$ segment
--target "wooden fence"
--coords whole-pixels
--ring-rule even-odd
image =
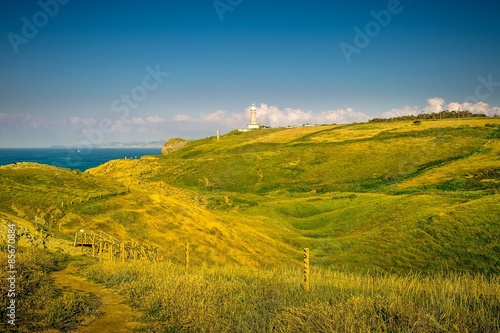
[[[79,246],[83,249],[85,247],[91,247],[92,257],[98,256],[100,261],[102,261],[105,253],[107,259],[114,260],[121,260],[123,263],[126,260],[144,260],[157,261],[158,257],[158,247],[143,243],[143,244],[121,241],[102,231],[95,232],[93,231],[87,232],[82,230],[75,234],[74,246]],[[304,248],[303,254],[302,273],[303,283],[302,285],[305,290],[309,290],[310,272],[310,255],[309,248]],[[190,255],[188,242],[186,243],[184,249],[185,270],[189,270]]]
[[[123,262],[126,260],[147,260],[156,261],[158,257],[158,247],[144,243],[122,241],[102,231],[91,231],[89,232],[81,230],[75,234],[74,245],[75,247],[80,246],[83,252],[83,247],[90,247],[93,258],[94,257],[98,256],[101,261],[105,258],[112,260],[120,260]]]

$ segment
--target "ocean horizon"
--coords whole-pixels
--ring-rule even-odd
[[[65,148],[0,148],[0,166],[23,162],[32,162],[83,171],[100,165],[115,159],[137,159],[143,156],[152,155],[161,155],[161,148],[93,148],[89,149]]]

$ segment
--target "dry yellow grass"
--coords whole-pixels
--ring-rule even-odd
[[[491,140],[482,146],[484,150],[490,150],[488,154],[478,154],[431,169],[421,174],[397,184],[396,188],[399,190],[414,187],[437,184],[447,180],[453,179],[457,177],[475,173],[479,170],[490,168],[497,168],[500,164],[500,140]]]
[[[342,125],[327,125],[323,126],[308,127],[294,128],[285,128],[281,130],[266,133],[267,130],[263,129],[260,133],[262,135],[250,141],[245,142],[244,144],[261,143],[288,143],[295,140],[299,139],[304,136],[320,132],[327,131],[338,127]]]
[[[428,130],[447,128],[455,128],[461,126],[466,127],[483,126],[487,123],[496,124],[500,124],[500,119],[492,118],[465,118],[463,119],[426,120],[423,120],[420,125],[413,125],[411,121],[379,122],[351,125],[345,125],[339,126],[328,131],[324,131],[310,137],[309,140],[316,143],[325,142],[340,142],[350,140],[355,140],[372,138],[376,135],[386,131],[394,133],[420,132]]]
[[[443,275],[423,276],[411,273],[404,276],[388,275],[351,274],[316,268],[312,270],[311,287],[309,291],[302,290],[299,265],[285,265],[273,268],[252,271],[240,266],[225,265],[206,268],[196,267],[185,273],[183,267],[167,262],[161,263],[119,264],[106,262],[92,267],[84,273],[99,282],[116,287],[137,307],[147,313],[150,332],[166,331],[172,332],[385,332],[497,332],[500,328],[500,280],[496,277],[487,278],[481,275]]]

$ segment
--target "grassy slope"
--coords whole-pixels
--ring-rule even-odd
[[[139,189],[140,183],[130,190],[125,186],[109,179],[33,163],[22,164],[0,167],[0,211],[9,216],[17,215],[50,233],[72,241],[75,232],[81,229],[90,230],[102,230],[120,239],[151,243],[161,246],[161,256],[182,262],[184,242],[189,242],[196,253],[192,258],[193,264],[215,260],[219,262],[237,262],[249,265],[257,265],[256,261],[240,255],[249,253],[266,251],[275,256],[293,253],[291,249],[276,242],[269,236],[278,231],[260,223],[251,224],[244,218],[225,220],[198,206],[192,193],[166,186],[155,188],[153,184],[145,184],[145,190]],[[254,243],[259,243],[259,248],[252,247]]]
[[[420,274],[407,274],[400,276],[393,274],[371,274],[348,273],[314,267],[311,272],[310,289],[306,292],[300,287],[298,271],[286,265],[256,272],[231,265],[217,265],[203,269],[194,269],[187,272],[168,262],[153,264],[146,262],[130,262],[125,264],[108,261],[85,270],[84,274],[91,279],[115,288],[135,307],[145,313],[149,332],[298,332],[302,333],[317,332],[411,332],[415,333],[442,332],[498,332],[500,328],[499,316],[500,306],[498,299],[500,285],[498,276],[441,274],[425,277]]]
[[[500,169],[498,129],[485,124],[499,124],[499,119],[454,119],[424,122],[419,127],[407,122],[376,123],[285,129],[262,130],[243,133],[232,132],[218,140],[212,137],[190,142],[185,148],[166,156],[135,161],[114,161],[92,170],[92,174],[114,178],[128,185],[171,184],[194,192],[219,219],[226,221],[241,220],[246,233],[274,231],[275,245],[295,248],[310,247],[317,264],[343,266],[350,269],[419,270],[429,271],[451,269],[499,273],[500,250],[494,240],[500,239],[500,226],[496,217],[500,211],[498,190]]]
[[[500,167],[498,129],[485,124],[500,124],[499,119],[461,119],[457,120],[425,121],[418,127],[409,122],[375,123],[252,131],[245,133],[232,132],[217,140],[213,137],[190,142],[185,148],[165,156],[113,161],[84,173],[33,164],[0,167],[0,211],[44,224],[49,231],[69,240],[80,228],[102,230],[123,239],[146,241],[162,246],[162,256],[183,261],[183,242],[191,243],[193,265],[200,264],[208,260],[256,265],[256,261],[271,263],[282,260],[283,255],[300,260],[302,247],[310,247],[315,265],[342,267],[361,270],[374,269],[405,271],[412,269],[433,271],[447,268],[495,273],[500,269],[500,250],[496,242],[500,237],[498,194]],[[257,256],[242,256],[249,253]]]
[[[190,142],[186,148],[163,157],[154,173],[149,174],[142,172],[141,178],[151,180],[163,180],[176,186],[192,189],[198,192],[219,191],[266,194],[275,190],[284,189],[295,192],[372,191],[391,182],[412,178],[431,168],[476,155],[486,148],[495,129],[483,126],[492,119],[474,120],[428,121],[417,127],[405,122],[396,123],[359,124],[343,126],[327,126],[307,128],[262,130],[245,133],[232,132],[218,140],[211,138]]]

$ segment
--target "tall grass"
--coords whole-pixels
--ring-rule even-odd
[[[442,274],[424,276],[414,273],[406,275],[344,273],[316,268],[312,273],[310,291],[302,290],[300,269],[277,267],[273,269],[249,270],[235,266],[194,267],[187,273],[182,266],[166,262],[159,263],[137,262],[124,264],[105,262],[88,268],[84,274],[98,282],[117,287],[133,305],[146,313],[150,332],[498,332],[500,328],[500,280],[497,276]]]
[[[0,270],[0,295],[0,316],[2,320],[0,324],[0,331],[31,332],[40,332],[46,330],[55,330],[63,332],[76,328],[78,315],[95,314],[98,306],[95,295],[89,293],[85,294],[73,292],[64,293],[54,283],[49,273],[63,267],[66,256],[37,248],[32,247],[24,249],[19,247],[16,254],[15,298],[7,297],[9,288],[7,277],[11,276],[6,269]],[[15,299],[16,310],[15,327],[7,322],[7,307],[11,299]],[[0,262],[7,264],[7,254],[2,243],[0,254]]]

